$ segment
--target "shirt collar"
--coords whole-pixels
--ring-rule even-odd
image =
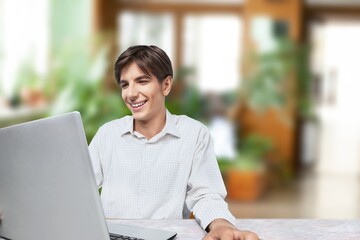
[[[172,135],[180,138],[181,136],[179,131],[176,125],[175,116],[173,115],[166,109],[166,123],[163,131],[165,131],[165,133],[168,133]]]
[[[166,109],[166,121],[165,126],[161,132],[158,134],[163,133],[160,135],[170,134],[176,137],[181,137],[180,134],[179,130],[177,128],[175,121],[175,116],[173,115]],[[124,124],[121,129],[121,135],[128,133],[134,134],[134,121],[133,116],[128,116],[123,120],[125,120]]]

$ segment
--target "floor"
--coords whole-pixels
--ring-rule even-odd
[[[324,218],[328,219],[339,218],[344,218],[349,219],[360,218],[360,176],[354,175],[315,174],[309,171],[302,174],[302,177],[290,184],[281,188],[272,190],[265,193],[263,197],[257,201],[253,202],[242,202],[227,200],[229,204],[229,208],[236,218]]]

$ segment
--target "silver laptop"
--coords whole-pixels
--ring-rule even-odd
[[[86,140],[80,115],[77,111],[59,116],[47,118],[0,129],[0,237],[15,240],[77,240],[81,239],[92,240],[110,240],[108,228],[105,220],[91,164]],[[139,239],[158,240],[173,239],[177,234],[169,231],[149,229],[115,224],[109,225],[110,231],[118,236],[125,235]]]

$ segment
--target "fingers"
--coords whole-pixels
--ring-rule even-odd
[[[210,234],[208,234],[201,240],[217,240],[220,238],[215,238],[214,236],[210,236]]]
[[[212,240],[214,239],[219,240],[259,240],[258,236],[254,233],[249,231],[244,231],[236,230],[234,231],[225,231],[220,234],[221,235],[216,238],[209,238]]]
[[[237,229],[233,227],[224,227],[222,226],[212,230],[202,239],[205,240],[259,240],[257,234],[249,231],[242,231]]]
[[[237,233],[236,238],[233,239],[246,240],[259,240],[258,235],[255,233],[248,231],[239,231],[235,232]]]
[[[226,229],[222,231],[211,232],[202,240],[247,240],[244,235],[242,231],[231,229]]]

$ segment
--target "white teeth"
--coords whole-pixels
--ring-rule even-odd
[[[136,108],[141,106],[145,104],[145,101],[142,102],[134,104],[129,104],[133,107]]]

